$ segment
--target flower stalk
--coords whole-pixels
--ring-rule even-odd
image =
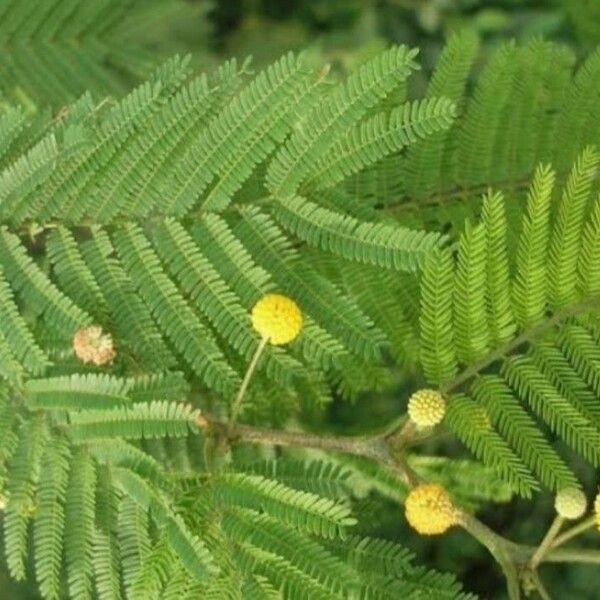
[[[564,524],[565,519],[559,515],[557,515],[548,530],[542,541],[532,556],[529,564],[532,571],[536,569],[547,552],[551,547],[553,542]]]
[[[249,365],[237,394],[232,404],[230,419],[230,424],[233,425],[237,420],[241,411],[244,398],[250,382],[262,355],[269,341],[267,337],[262,337],[256,349]]]
[[[552,548],[556,548],[562,545],[566,542],[592,528],[595,524],[595,516],[591,516],[556,537],[553,542],[551,546]]]

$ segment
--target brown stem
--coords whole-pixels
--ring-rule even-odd
[[[231,442],[239,441],[274,446],[292,446],[317,449],[336,452],[358,456],[373,460],[383,465],[401,478],[408,485],[414,485],[415,477],[412,471],[407,467],[402,466],[402,462],[392,455],[385,440],[379,436],[366,437],[354,436],[324,436],[303,432],[297,432],[273,429],[242,424],[228,424],[216,421],[206,415],[203,415],[211,427],[229,438]]]

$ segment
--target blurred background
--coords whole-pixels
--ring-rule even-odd
[[[309,47],[328,61],[348,66],[391,41],[420,46],[423,66],[431,65],[449,32],[467,26],[477,31],[484,42],[491,45],[501,38],[526,38],[537,35],[568,42],[584,53],[600,41],[600,3],[596,0],[302,0],[240,0],[215,2],[207,14],[211,34],[212,50],[220,54],[245,56],[251,53],[258,62],[268,61],[287,50]]]
[[[252,54],[255,68],[270,62],[288,50],[308,49],[310,60],[320,64],[327,62],[340,72],[345,72],[392,42],[419,46],[423,71],[416,79],[416,87],[424,84],[448,35],[457,29],[468,27],[476,31],[481,39],[481,62],[500,41],[511,38],[524,39],[539,36],[568,44],[579,58],[583,58],[600,43],[600,0],[212,0],[153,0],[140,3],[141,8],[130,19],[114,24],[120,39],[136,39],[135,66],[123,59],[121,82],[125,90],[163,57],[178,52],[191,52],[198,68],[210,69],[225,58],[235,56],[242,59]],[[368,533],[397,540],[414,550],[422,563],[457,574],[470,592],[495,600],[505,599],[504,582],[495,563],[473,539],[459,531],[431,540],[420,538],[407,529],[397,503],[383,500],[370,493],[359,500],[360,508],[368,517]],[[532,502],[509,500],[505,490],[499,486],[496,496],[500,503],[480,507],[479,514],[484,521],[502,534],[524,542],[537,544],[553,517],[552,497],[540,495]],[[399,399],[407,397],[401,388],[358,399],[357,403],[335,402],[325,415],[329,425],[350,433],[380,425],[405,408]],[[542,568],[542,574],[553,597],[560,600],[591,600],[600,598],[600,568],[573,565]],[[0,564],[0,600],[39,599],[34,585],[13,583],[8,578],[3,560]],[[443,456],[445,452],[461,455],[453,441],[443,439],[431,443],[424,451]],[[598,532],[590,532],[581,542],[598,545]],[[591,475],[582,467],[582,476],[592,488]],[[413,389],[414,382],[405,382],[406,388]]]

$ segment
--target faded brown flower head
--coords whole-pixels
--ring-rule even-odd
[[[206,429],[209,425],[210,424],[208,420],[202,414],[198,413],[195,420],[197,426],[201,429]]]
[[[73,338],[73,348],[76,355],[83,363],[91,363],[100,366],[110,363],[116,355],[116,353],[111,335],[108,333],[104,333],[100,326],[93,325],[79,329],[75,334]]]

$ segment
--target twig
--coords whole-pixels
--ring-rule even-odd
[[[216,421],[204,414],[203,417],[208,421],[209,425],[228,437],[231,442],[239,441],[273,446],[298,447],[311,448],[348,454],[373,460],[383,465],[400,477],[403,482],[410,486],[414,485],[416,476],[412,470],[392,455],[384,439],[379,436],[325,436],[302,432],[297,432],[258,427],[244,424],[226,423]]]
[[[537,571],[532,571],[531,576],[533,583],[542,600],[552,600],[550,595],[546,589]]]

